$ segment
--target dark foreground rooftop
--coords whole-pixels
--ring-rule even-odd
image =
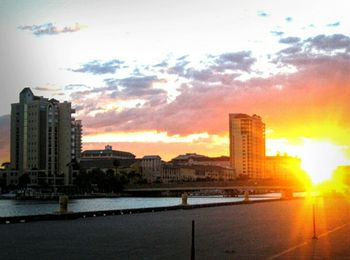
[[[312,203],[307,200],[292,200],[187,210],[182,210],[114,216],[69,220],[36,222],[0,225],[0,259],[190,259],[191,237],[191,221],[195,220],[196,232],[195,239],[196,259],[350,259],[350,210],[349,203],[343,198],[318,198],[316,205],[316,228],[318,239],[313,241]]]

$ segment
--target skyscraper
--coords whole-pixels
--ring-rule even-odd
[[[230,162],[232,167],[235,171],[236,176],[245,176],[251,178],[264,178],[265,145],[265,126],[260,117],[256,115],[251,116],[244,114],[236,113],[234,114],[229,114],[229,126],[230,148]]]
[[[11,111],[11,168],[18,171],[18,176],[25,174],[30,175],[32,185],[41,185],[46,184],[52,186],[60,186],[72,184],[72,174],[70,164],[73,159],[80,158],[81,146],[81,122],[75,120],[71,115],[76,112],[71,107],[71,103],[67,102],[61,103],[54,99],[49,99],[42,97],[35,96],[29,88],[24,88],[19,95],[20,98],[19,103],[12,104]]]

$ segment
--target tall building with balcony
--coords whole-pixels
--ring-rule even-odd
[[[24,174],[29,174],[31,178],[31,185],[41,185],[46,184],[50,186],[72,185],[72,173],[71,164],[72,160],[80,158],[81,146],[81,122],[75,120],[71,115],[75,112],[70,103],[66,102],[61,103],[54,99],[48,99],[43,97],[35,96],[29,88],[24,88],[19,95],[19,103],[12,104],[11,111],[11,169],[18,171],[18,177]]]
[[[264,178],[265,150],[265,125],[260,117],[256,115],[251,116],[239,113],[235,113],[233,114],[229,114],[229,128],[230,150],[230,161],[231,165],[234,170],[237,177],[242,176],[252,178]]]

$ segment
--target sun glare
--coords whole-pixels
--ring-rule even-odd
[[[314,185],[325,181],[330,180],[335,169],[340,165],[344,165],[350,162],[346,159],[342,147],[327,141],[315,141],[306,138],[300,152],[300,156],[302,160],[302,167],[309,175]]]

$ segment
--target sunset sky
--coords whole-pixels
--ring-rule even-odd
[[[302,148],[312,143],[317,143],[315,153],[330,149],[337,150],[339,164],[349,163],[350,154],[350,18],[347,1],[285,1],[179,0],[175,1],[153,0],[75,1],[0,1],[0,79],[1,85],[0,120],[0,163],[9,160],[9,142],[10,104],[18,101],[19,92],[25,87],[30,87],[36,95],[71,101],[77,111],[75,118],[83,120],[84,132],[84,149],[102,148],[107,144],[112,144],[114,149],[130,151],[140,157],[147,154],[158,154],[166,161],[182,153],[193,152],[211,156],[228,155],[228,113],[258,114],[266,124],[267,151],[270,155],[279,152],[302,156]]]

